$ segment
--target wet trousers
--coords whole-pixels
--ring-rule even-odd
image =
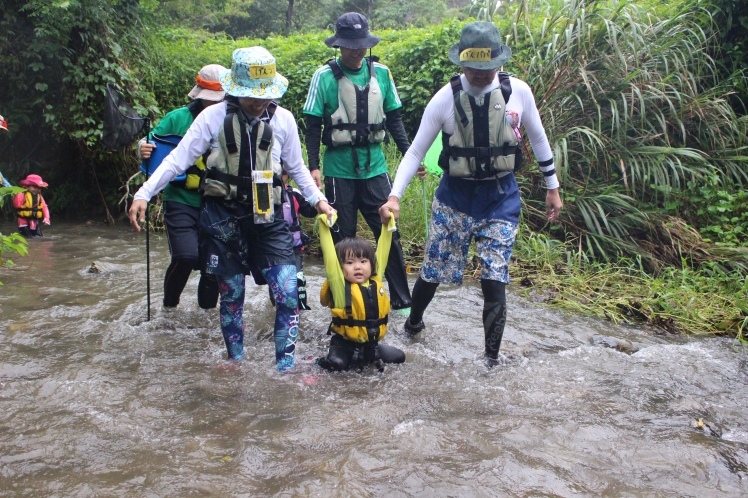
[[[198,269],[199,229],[199,218],[200,208],[173,201],[165,201],[164,206],[164,221],[166,226],[167,238],[172,259],[164,277],[164,289],[163,306],[168,307],[176,307],[180,301],[180,297],[193,270]],[[218,301],[218,284],[214,275],[206,274],[203,270],[198,286],[198,303],[200,308],[207,309],[215,308]]]
[[[363,344],[350,341],[333,332],[327,356],[319,359],[317,364],[326,369],[332,371],[339,371],[348,370],[353,366],[362,367],[369,364],[376,364],[380,371],[384,368],[378,363],[385,364],[391,363],[397,364],[405,362],[405,353],[396,347],[380,343],[369,343]]]
[[[286,371],[294,366],[296,341],[298,336],[299,318],[295,265],[277,265],[262,270],[262,274],[269,286],[275,302],[276,315],[274,325],[274,336],[276,367],[278,371]],[[217,276],[220,293],[220,318],[222,331],[229,359],[243,360],[244,342],[244,322],[245,276],[241,274],[228,277]]]

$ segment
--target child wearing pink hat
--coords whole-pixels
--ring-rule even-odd
[[[25,192],[16,194],[13,198],[13,205],[16,210],[19,232],[26,237],[39,237],[43,236],[39,222],[50,225],[50,215],[48,207],[41,193],[41,189],[49,186],[39,175],[33,174],[29,174],[26,178],[20,181],[19,185],[26,188]]]

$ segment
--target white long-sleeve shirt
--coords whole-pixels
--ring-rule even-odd
[[[150,177],[133,196],[135,200],[149,200],[177,176],[183,173],[207,151],[218,146],[218,134],[223,124],[226,115],[227,103],[223,102],[208,107],[200,113],[178,145],[163,161]],[[313,207],[321,200],[327,200],[315,183],[303,161],[298,130],[294,117],[290,111],[278,106],[270,122],[275,137],[271,154],[276,161],[283,160],[284,169],[298,185],[303,195]]]
[[[399,165],[390,195],[400,198],[440,131],[450,135],[454,133],[454,104],[452,86],[448,83],[437,92],[426,107],[417,133],[410,147]],[[552,160],[552,152],[531,90],[528,84],[514,77],[510,77],[512,92],[506,111],[516,111],[532,146],[534,153],[539,162]],[[461,78],[463,90],[476,98],[499,87],[498,75],[490,86],[480,89],[473,88],[462,74]],[[545,176],[546,186],[549,190],[559,187],[557,175]],[[542,172],[554,170],[554,164],[539,167]]]

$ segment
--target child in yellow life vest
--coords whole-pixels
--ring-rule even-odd
[[[376,253],[369,242],[359,237],[347,238],[334,245],[326,215],[319,215],[319,234],[327,278],[320,292],[321,305],[332,308],[332,322],[330,326],[331,340],[327,356],[317,360],[320,366],[332,371],[348,370],[353,365],[362,367],[373,362],[381,372],[385,363],[403,363],[405,359],[404,351],[380,342],[386,333],[391,302],[382,284],[382,277],[390,251],[395,222],[392,217],[387,227],[382,229],[378,242]]]
[[[45,201],[41,194],[41,189],[49,186],[39,175],[31,174],[19,182],[19,186],[27,188],[26,192],[16,194],[13,198],[13,205],[17,214],[18,231],[26,237],[39,237],[43,236],[39,222],[50,225],[50,215],[49,210]]]

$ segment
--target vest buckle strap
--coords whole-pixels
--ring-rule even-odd
[[[475,158],[480,161],[490,160],[492,158],[491,147],[475,147]]]
[[[212,168],[205,172],[205,178],[222,182],[240,187],[247,188],[251,187],[253,183],[251,177],[243,177],[231,175]]]

